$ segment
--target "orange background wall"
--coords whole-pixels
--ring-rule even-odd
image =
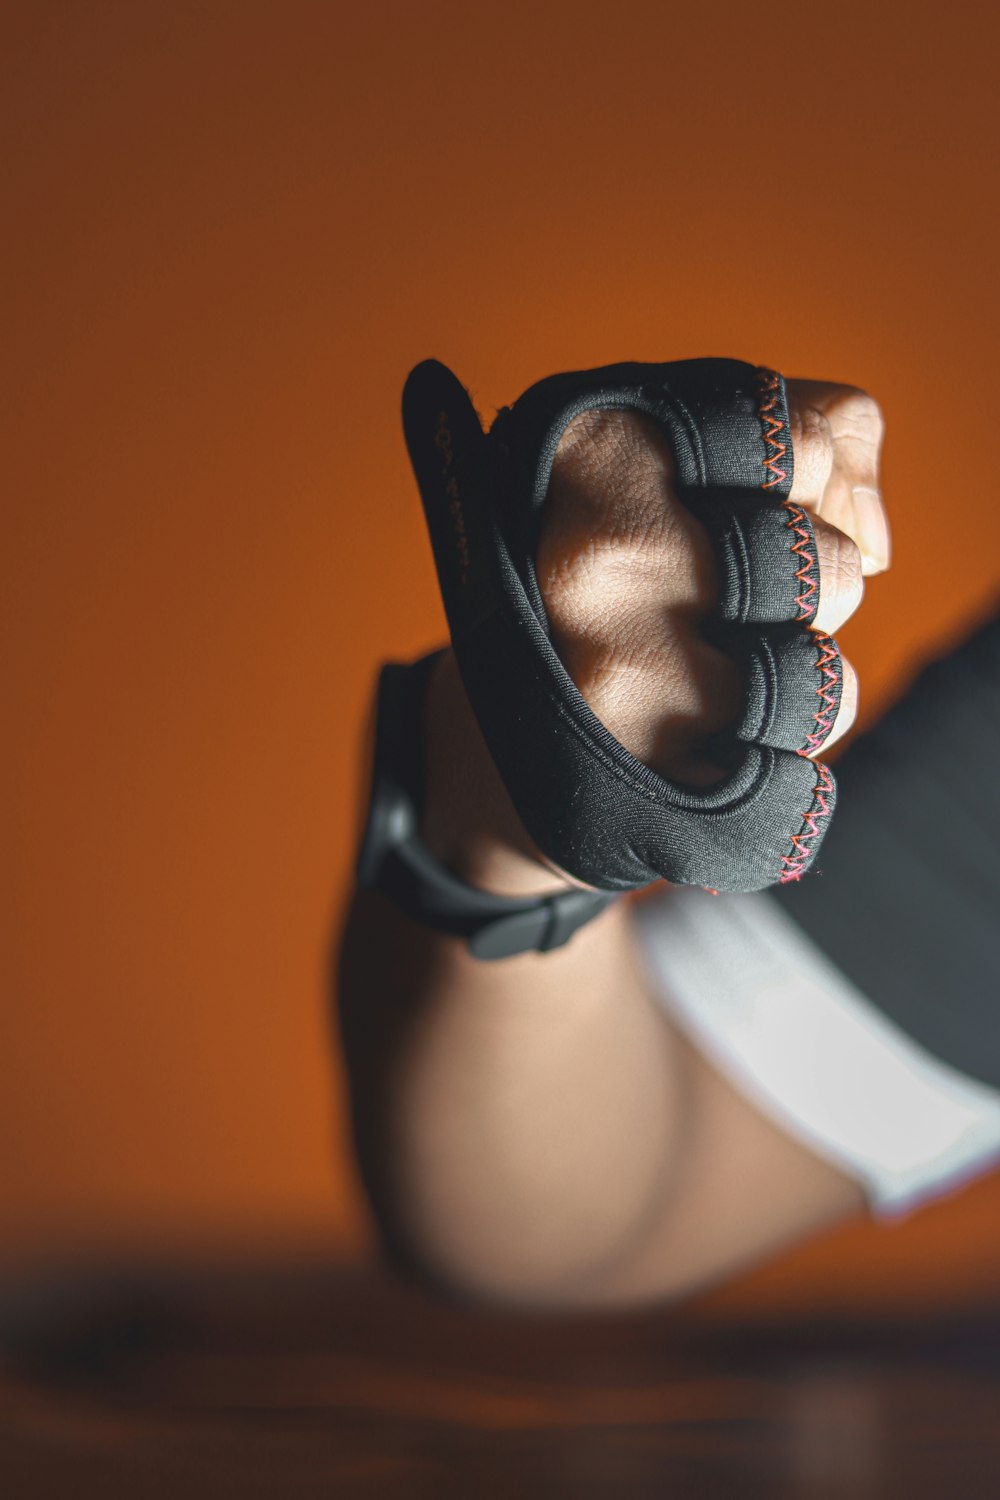
[[[327,1037],[325,962],[349,867],[357,802],[359,725],[377,661],[435,643],[443,622],[399,428],[398,395],[408,367],[430,353],[453,363],[487,413],[553,368],[723,352],[870,387],[887,411],[886,485],[896,524],[896,565],[844,636],[873,710],[917,656],[981,611],[1000,581],[995,483],[996,31],[992,7],[595,4],[140,3],[34,3],[4,6],[5,393],[2,402],[7,838],[0,1114],[1,1255],[102,1240],[276,1239],[363,1234]],[[978,1215],[975,1243],[997,1260],[1000,1190],[992,1182],[946,1211]]]

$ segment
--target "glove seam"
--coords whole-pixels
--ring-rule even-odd
[[[754,742],[753,747],[761,752],[762,762],[760,770],[750,785],[732,802],[719,807],[679,806],[668,795],[666,799],[658,788],[644,786],[630,771],[628,767],[619,763],[600,746],[576,719],[559,697],[550,694],[549,702],[578,739],[587,746],[600,765],[650,802],[665,809],[688,812],[698,817],[726,817],[741,812],[762,794],[771,778],[776,753],[771,747]],[[670,783],[653,772],[670,793]],[[691,789],[680,787],[683,792],[694,801]],[[625,747],[620,746],[626,754],[630,754]]]
[[[813,853],[810,842],[822,835],[821,821],[829,816],[831,809],[830,801],[834,787],[832,774],[824,763],[817,763],[818,774],[812,803],[803,816],[803,827],[791,840],[792,850],[781,859],[785,868],[778,883],[783,884],[799,880],[805,872]]]
[[[803,586],[802,590],[794,601],[799,608],[798,622],[807,625],[814,617],[816,612],[818,585],[812,574],[816,564],[815,548],[810,546],[813,540],[812,529],[804,511],[786,499],[782,503],[786,512],[786,528],[797,534],[798,540],[791,545],[791,551],[803,560],[803,566],[794,574]]]
[[[764,367],[757,367],[758,407],[765,448],[763,466],[766,476],[759,487],[766,492],[775,489],[788,479],[788,471],[781,464],[791,441],[779,403],[781,375]],[[799,537],[791,549],[803,562],[795,576],[803,586],[795,601],[799,609],[799,622],[808,623],[816,614],[818,584],[813,574],[817,561],[811,525],[802,509],[792,503],[789,497],[783,495],[781,502],[786,512],[786,526]],[[781,442],[779,434],[787,436],[789,442]]]
[[[814,726],[798,754],[808,756],[818,751],[830,733],[839,708],[839,696],[837,689],[842,680],[839,665],[839,652],[835,642],[828,634],[820,632],[815,636],[818,653],[816,667],[821,676],[821,683],[815,690],[821,702],[814,715]]]

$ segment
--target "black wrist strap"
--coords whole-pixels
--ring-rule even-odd
[[[465,939],[472,953],[482,959],[498,959],[529,951],[546,952],[562,946],[578,929],[601,912],[615,898],[605,892],[571,889],[540,897],[510,898],[487,893],[462,881],[428,850],[418,835],[423,790],[422,717],[428,679],[437,657],[437,652],[411,665],[388,663],[381,671],[378,688],[376,740],[369,830],[358,861],[358,885],[377,889],[404,913],[422,925]]]
[[[428,852],[417,840],[407,841],[389,853],[377,886],[396,906],[422,925],[466,939],[471,952],[480,959],[498,959],[529,951],[547,952],[564,945],[573,934],[610,904],[608,894],[573,889],[545,897],[531,898],[530,904],[481,891],[462,882]]]

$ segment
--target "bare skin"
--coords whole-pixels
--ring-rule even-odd
[[[453,1291],[528,1305],[594,1307],[682,1296],[864,1208],[858,1185],[786,1135],[730,1087],[675,1030],[649,992],[636,960],[628,902],[617,903],[558,952],[481,965],[455,940],[418,929],[376,895],[361,894],[351,907],[342,954],[341,1007],[359,1156],[388,1247]],[[720,775],[703,747],[739,710],[739,685],[732,663],[705,639],[701,626],[715,599],[714,563],[708,537],[674,494],[671,455],[654,427],[637,413],[583,413],[563,435],[547,500],[538,559],[539,577],[558,652],[593,709],[632,752],[665,775],[703,786]],[[860,603],[864,577],[888,567],[889,539],[877,483],[882,424],[875,404],[860,391],[811,382],[789,382],[797,501],[813,513],[822,568],[817,629],[836,630]],[[449,653],[431,686],[426,721],[428,776],[424,837],[452,867],[482,887],[510,894],[558,889],[569,877],[545,864],[521,826],[488,756]],[[827,745],[847,730],[856,710],[856,678],[847,667],[842,708]]]

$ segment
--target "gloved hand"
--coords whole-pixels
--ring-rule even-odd
[[[625,365],[542,381],[499,417],[487,439],[464,390],[445,368],[429,361],[410,376],[403,419],[430,526],[459,668],[488,747],[523,824],[547,863],[604,890],[628,890],[658,877],[737,891],[797,878],[812,860],[834,803],[833,777],[814,758],[853,718],[857,688],[830,635],[860,602],[863,575],[888,565],[888,535],[878,491],[879,413],[870,398],[848,388],[793,381],[787,391],[779,376],[731,361],[693,361],[670,365]]]

